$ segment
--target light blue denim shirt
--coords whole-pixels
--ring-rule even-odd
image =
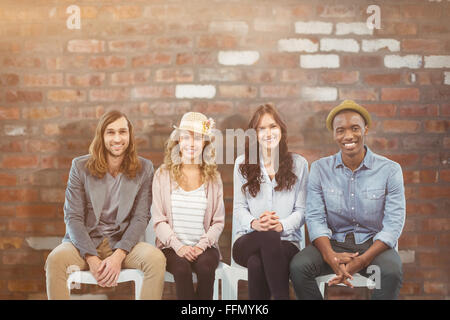
[[[367,151],[364,159],[360,166],[353,172],[342,163],[341,151],[334,155],[320,159],[312,163],[307,190],[306,213],[306,222],[311,242],[322,236],[326,236],[339,242],[344,242],[347,233],[354,233],[356,243],[360,244],[373,237],[373,241],[380,240],[392,248],[396,245],[402,231],[405,220],[405,197],[402,170],[399,164],[374,153],[365,145]]]
[[[298,246],[301,240],[301,235],[300,228],[305,222],[304,217],[306,197],[306,190],[308,175],[308,163],[303,157],[297,154],[292,154],[293,160],[293,171],[298,178],[296,183],[291,190],[275,191],[277,184],[275,178],[271,181],[262,162],[260,162],[263,178],[260,186],[260,190],[256,197],[252,197],[248,192],[243,193],[241,187],[247,182],[239,170],[239,165],[243,163],[244,159],[244,155],[239,156],[235,161],[234,174],[234,183],[233,214],[237,223],[236,232],[238,236],[255,231],[251,227],[251,221],[260,217],[261,214],[266,211],[275,211],[283,228],[281,235],[281,239],[293,242]]]

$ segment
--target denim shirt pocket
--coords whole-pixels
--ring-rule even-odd
[[[343,202],[343,193],[341,190],[330,188],[326,189],[324,189],[324,196],[325,200],[326,208],[328,215],[333,214],[341,214],[342,210]]]
[[[380,214],[384,210],[385,196],[385,189],[377,188],[379,189],[368,189],[363,192],[363,206],[365,214],[370,215],[371,219],[369,220],[375,219],[381,216]]]

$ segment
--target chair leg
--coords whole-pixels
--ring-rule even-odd
[[[325,299],[325,282],[320,282],[319,287],[319,289],[323,299]]]
[[[214,282],[213,295],[213,300],[217,300],[219,299],[218,294],[219,296],[219,280],[216,278]]]
[[[135,286],[135,300],[141,300],[141,296],[142,286],[143,280],[140,278],[136,278],[138,279],[134,280]]]

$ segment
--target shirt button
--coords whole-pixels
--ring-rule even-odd
[[[354,210],[354,207],[350,208],[353,210]]]
[[[351,195],[352,196],[354,196],[353,192]]]

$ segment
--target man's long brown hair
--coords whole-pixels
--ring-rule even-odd
[[[292,154],[288,152],[287,141],[287,126],[281,118],[277,110],[273,104],[267,103],[258,107],[250,121],[247,129],[252,129],[257,130],[258,125],[263,115],[270,114],[281,129],[281,138],[279,144],[279,168],[275,176],[277,184],[275,191],[290,190],[297,181],[297,177],[293,172],[293,161]],[[256,197],[256,196],[260,190],[260,186],[262,179],[262,174],[260,164],[260,148],[258,140],[256,138],[257,148],[257,160],[256,164],[249,164],[249,141],[246,141],[245,150],[245,160],[239,167],[240,172],[247,182],[242,187],[242,192],[245,193],[246,189],[252,197]]]
[[[108,167],[106,156],[107,152],[104,142],[104,133],[108,125],[117,120],[123,117],[127,120],[129,135],[129,145],[125,152],[124,158],[121,164],[120,171],[122,172],[130,178],[134,178],[136,174],[141,168],[141,164],[138,158],[136,148],[133,126],[125,114],[116,110],[112,110],[103,115],[100,119],[96,129],[95,136],[89,147],[89,152],[90,156],[87,162],[86,167],[92,175],[99,178],[103,178],[106,173],[107,173]]]

